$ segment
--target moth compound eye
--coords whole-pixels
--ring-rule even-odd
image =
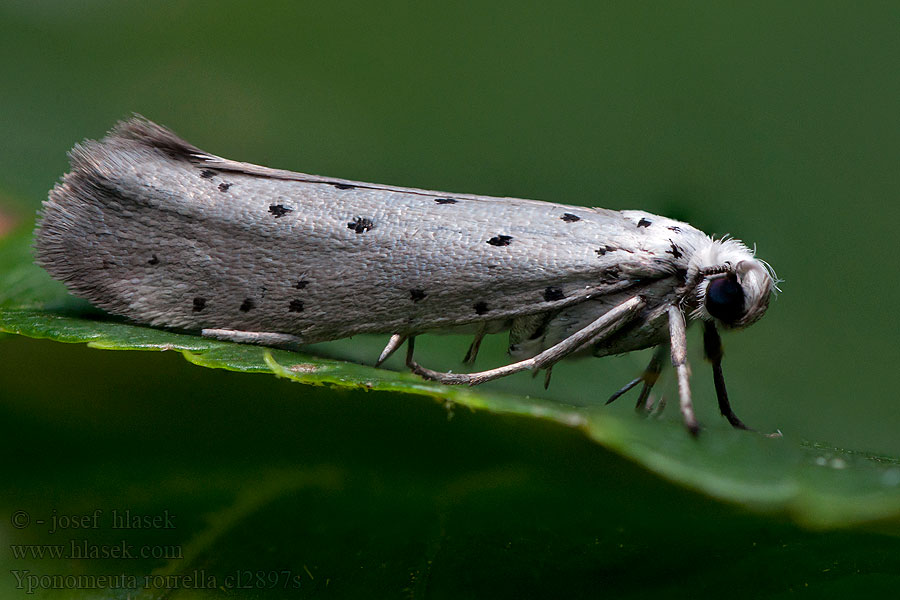
[[[725,323],[733,323],[744,316],[744,292],[735,275],[731,274],[713,279],[707,283],[705,304],[709,314]]]

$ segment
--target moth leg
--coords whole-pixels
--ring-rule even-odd
[[[660,346],[655,350],[650,362],[642,376],[644,384],[635,405],[635,411],[645,411],[649,413],[653,407],[653,400],[649,398],[651,390],[658,380],[662,369],[663,361],[663,357],[666,352],[665,346]],[[656,407],[656,415],[664,408],[665,404],[664,397],[661,397],[660,403]]]
[[[752,430],[740,420],[731,408],[725,384],[722,366],[722,359],[724,354],[721,339],[714,322],[704,322],[704,352],[707,359],[712,363],[713,377],[720,412],[735,429]]]
[[[647,400],[653,387],[657,382],[662,369],[663,359],[666,350],[664,346],[659,346],[655,350],[650,362],[641,375],[624,386],[610,397],[605,404],[609,404],[617,399],[643,381],[643,387],[640,393],[636,404],[635,409],[639,411],[649,411],[652,405],[647,405]]]
[[[248,344],[261,345],[284,349],[293,349],[297,346],[303,343],[301,338],[288,334],[269,332],[259,332],[224,329],[201,329],[202,337]]]
[[[582,329],[548,349],[533,357],[495,369],[474,373],[460,374],[437,372],[421,367],[413,360],[411,348],[407,355],[407,366],[415,373],[425,378],[446,384],[457,385],[464,384],[475,385],[522,371],[540,369],[551,365],[597,339],[601,339],[611,334],[627,323],[635,312],[645,305],[645,300],[639,296],[634,296],[613,308]]]
[[[687,351],[686,328],[684,316],[680,308],[674,305],[668,308],[672,362],[677,374],[680,407],[685,425],[691,434],[695,436],[699,434],[700,428],[694,413],[689,382],[690,370],[687,360]]]
[[[415,340],[415,336],[409,336],[407,346],[406,363],[408,367],[411,363],[414,364],[413,353],[414,355]]]
[[[397,334],[393,334],[385,347],[382,351],[378,359],[375,364],[375,367],[378,367],[394,353],[406,341],[407,337],[406,335]]]
[[[468,350],[463,361],[464,364],[470,365],[474,363],[476,358],[486,331],[485,325],[482,324],[476,332],[475,337]]]
[[[613,394],[610,397],[604,404],[610,404],[629,391],[637,385],[643,381],[643,374],[628,383]]]
[[[544,376],[544,388],[545,390],[549,388],[549,386],[552,374],[553,365],[546,368]],[[532,380],[537,376],[539,372],[537,369],[532,372]]]

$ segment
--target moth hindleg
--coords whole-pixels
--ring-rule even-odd
[[[588,344],[593,343],[613,333],[628,322],[637,310],[645,305],[645,300],[639,296],[634,296],[614,307],[585,327],[546,350],[530,358],[498,368],[475,373],[460,374],[437,372],[419,366],[412,358],[412,337],[408,346],[407,365],[413,372],[425,378],[447,384],[458,385],[462,384],[475,385],[522,371],[548,367]]]
[[[259,332],[224,329],[203,329],[200,334],[204,337],[226,341],[230,341],[247,344],[262,345],[285,349],[293,349],[297,346],[303,343],[301,338],[288,334],[269,332]]]

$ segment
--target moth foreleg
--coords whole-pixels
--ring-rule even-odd
[[[699,434],[700,429],[693,410],[689,380],[690,370],[687,360],[687,351],[686,328],[684,316],[680,308],[674,305],[668,309],[672,363],[677,375],[680,408],[682,413],[685,425],[691,434],[695,436]]]
[[[385,347],[382,351],[378,359],[375,364],[375,367],[378,367],[386,360],[406,341],[407,337],[406,335],[397,334],[393,334]]]
[[[588,344],[593,343],[613,333],[628,322],[638,309],[644,306],[645,300],[639,296],[634,296],[608,311],[588,325],[555,345],[533,357],[495,369],[474,373],[460,374],[437,372],[419,366],[413,359],[411,349],[407,355],[407,366],[415,373],[427,379],[438,381],[445,384],[458,385],[462,384],[475,385],[525,370],[539,369],[548,367]]]
[[[740,420],[731,408],[725,384],[722,367],[723,349],[721,338],[714,323],[708,321],[704,323],[704,352],[707,359],[711,362],[712,366],[714,383],[720,412],[729,422],[735,428],[747,430],[752,430]]]
[[[259,332],[224,329],[202,329],[200,334],[204,337],[221,340],[249,344],[269,346],[282,349],[294,349],[303,343],[301,338],[288,334],[269,332]]]

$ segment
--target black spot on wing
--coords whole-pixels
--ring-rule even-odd
[[[373,229],[375,225],[373,221],[367,218],[363,217],[356,217],[354,220],[348,223],[348,228],[354,231],[355,233],[360,234]]]
[[[199,312],[203,310],[206,306],[207,302],[205,298],[199,297],[194,297],[192,305],[192,312]]]
[[[217,173],[216,171],[208,169],[203,169],[200,174],[201,178],[209,179],[210,178],[214,177]]]
[[[293,209],[280,204],[274,204],[270,205],[268,210],[275,218],[279,218],[293,211]]]
[[[356,187],[357,186],[351,184],[337,183],[330,183],[337,189],[342,190],[346,190],[355,189]]]
[[[680,227],[676,226],[670,226],[666,228],[676,233],[680,233],[682,231]]]
[[[296,289],[303,289],[307,287],[308,283],[306,280],[300,279],[295,283],[293,287]]]
[[[156,254],[152,254],[151,258],[147,261],[147,264],[151,265],[155,265],[159,263],[160,261]]]
[[[487,240],[488,244],[499,247],[506,246],[510,245],[510,244],[513,239],[511,236],[505,235],[498,235]]]
[[[227,183],[223,182],[218,185],[218,190],[221,192],[227,192],[228,190],[232,185],[231,183]]]
[[[458,202],[458,201],[452,198],[435,198],[435,202],[438,204],[444,205],[449,204],[454,204]]]
[[[561,288],[552,286],[545,288],[543,295],[543,299],[548,302],[557,301],[566,298]]]
[[[414,303],[422,300],[426,297],[426,293],[420,289],[410,289],[410,295],[411,299]]]
[[[637,226],[638,228],[647,227],[649,227],[652,223],[653,222],[645,218],[642,218],[638,221]]]
[[[485,314],[490,310],[488,306],[485,302],[482,301],[475,304],[474,307],[476,314],[481,315]]]
[[[565,222],[576,222],[581,220],[579,216],[569,213],[565,213],[559,218]]]
[[[290,302],[288,307],[289,312],[302,312],[304,309],[304,305],[302,301],[295,299]]]
[[[246,298],[242,303],[239,308],[240,312],[248,312],[254,308],[255,308],[255,303],[252,298]]]
[[[670,239],[670,250],[665,251],[677,259],[680,258],[684,255],[683,254],[675,243]]]
[[[622,249],[609,245],[605,245],[595,250],[595,253],[599,256],[604,256],[606,253],[618,251]]]

